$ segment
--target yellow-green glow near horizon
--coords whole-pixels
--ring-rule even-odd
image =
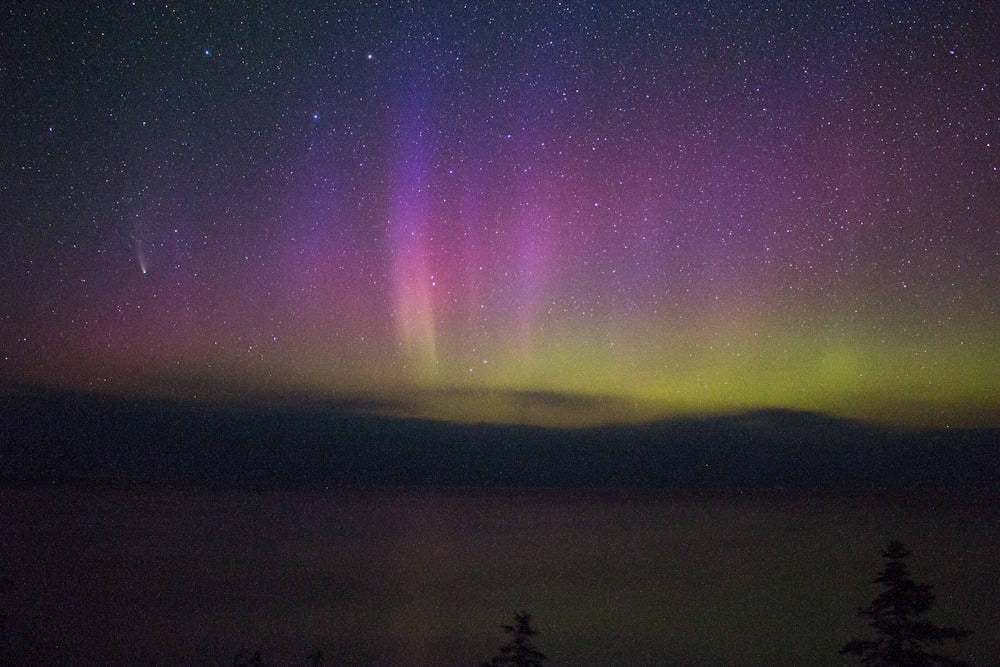
[[[661,418],[689,414],[726,412],[772,407],[820,411],[840,416],[923,426],[994,424],[1000,414],[995,403],[1000,364],[990,340],[970,340],[951,345],[941,341],[929,346],[918,338],[908,343],[851,339],[842,334],[832,338],[819,331],[801,331],[795,337],[778,331],[733,333],[730,338],[709,332],[641,341],[610,341],[594,346],[595,332],[584,332],[536,346],[538,356],[530,364],[518,363],[515,353],[464,368],[455,366],[442,382],[440,371],[423,380],[413,377],[410,394],[414,409],[407,413],[467,421],[526,421],[545,424],[576,425]],[[504,399],[504,392],[539,392],[589,399],[586,410],[563,414],[559,403],[554,409],[526,408],[522,399],[513,404]],[[422,389],[427,391],[427,399],[416,398]]]
[[[564,326],[532,343],[530,355],[516,336],[505,337],[487,353],[471,355],[459,340],[441,337],[433,360],[418,347],[399,346],[394,354],[337,355],[334,348],[318,340],[287,351],[287,357],[268,360],[222,355],[208,360],[202,373],[184,375],[169,363],[170,353],[142,368],[109,360],[104,368],[117,370],[100,389],[226,400],[242,398],[268,399],[291,396],[313,400],[360,400],[382,414],[470,422],[520,423],[572,427],[773,408],[808,410],[892,424],[933,427],[998,425],[1000,414],[995,401],[1000,364],[989,336],[971,337],[955,342],[923,336],[863,337],[830,324],[787,330],[780,321],[668,331],[668,323],[647,320],[610,335],[608,327]],[[143,386],[133,383],[138,376],[146,378]]]

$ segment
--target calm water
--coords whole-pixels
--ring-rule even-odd
[[[931,620],[967,626],[977,633],[956,652],[982,663],[1000,661],[1000,508],[996,498],[946,498],[928,495],[851,496],[787,494],[396,490],[371,492],[333,490],[247,491],[137,487],[128,489],[51,487],[0,489],[0,576],[4,576],[3,606],[9,618],[0,655],[33,665],[228,665],[237,650],[259,648],[270,665],[306,665],[305,655],[321,647],[328,665],[473,665],[491,655],[501,639],[499,628],[521,607],[532,611],[540,645],[555,665],[842,665],[837,648],[866,629],[853,612],[878,590],[868,583],[882,566],[878,552],[891,537],[903,540],[915,552],[909,563],[916,580],[934,584],[939,598]]]

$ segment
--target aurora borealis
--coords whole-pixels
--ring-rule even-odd
[[[581,424],[776,407],[810,410],[899,424],[1000,426],[1000,66],[996,54],[1000,9],[989,3],[678,2],[638,8],[608,3],[299,3],[269,8],[140,3],[12,5],[4,10],[0,171],[0,377],[8,383],[207,400],[237,398],[358,401],[389,413],[457,420]]]

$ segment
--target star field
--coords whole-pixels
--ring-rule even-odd
[[[367,400],[399,413],[450,419],[576,424],[771,407],[805,409],[896,423],[1000,425],[1000,95],[996,78],[999,10],[987,3],[673,3],[639,9],[608,3],[400,3],[214,9],[169,3],[16,5],[5,9],[0,212],[0,374],[8,382],[202,399],[281,396]]]

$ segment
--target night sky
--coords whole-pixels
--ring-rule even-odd
[[[577,424],[778,407],[925,426],[1000,424],[1000,5],[986,2],[674,2],[640,8],[573,1],[541,3],[366,2],[210,7],[204,3],[10,3],[0,18],[0,378],[4,383],[207,400],[259,398],[349,401],[393,414],[461,420]]]

